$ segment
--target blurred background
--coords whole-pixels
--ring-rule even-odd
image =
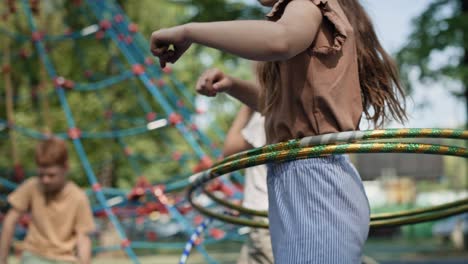
[[[99,1],[63,0],[22,1],[6,0],[0,3],[0,57],[3,65],[0,86],[0,203],[3,214],[7,209],[6,195],[26,178],[35,175],[33,152],[35,144],[49,132],[72,140],[79,131],[83,150],[78,152],[76,143],[69,145],[71,156],[71,178],[90,193],[90,177],[95,177],[107,191],[108,205],[113,205],[111,198],[120,203],[115,209],[124,230],[132,241],[148,242],[135,250],[143,263],[175,263],[182,252],[182,246],[195,225],[200,223],[200,217],[185,200],[183,188],[167,194],[171,201],[170,206],[160,204],[138,193],[138,187],[146,184],[168,186],[209,165],[219,157],[224,136],[240,105],[226,94],[211,98],[197,96],[193,88],[197,78],[206,69],[216,67],[242,79],[254,79],[250,62],[207,48],[194,45],[178,63],[163,72],[148,51],[148,39],[153,30],[185,23],[243,19],[262,19],[267,10],[253,0],[103,0]],[[402,1],[361,0],[373,20],[381,41],[398,63],[407,90],[410,121],[405,125],[387,124],[388,128],[467,128],[468,122],[468,0],[422,0]],[[351,156],[364,181],[372,212],[391,212],[440,204],[468,197],[468,178],[467,161],[461,158],[432,155],[392,154],[360,154]],[[364,253],[380,263],[468,263],[468,215],[464,214],[433,222],[372,231]],[[215,221],[206,234],[206,251],[193,253],[190,263],[235,263],[242,242],[245,238],[245,229]],[[95,263],[130,263],[122,252],[114,250],[118,241],[113,227],[99,209],[97,201],[92,201],[101,230],[95,237]],[[232,176],[218,190],[231,199],[240,200],[242,196],[241,178]],[[27,230],[27,218],[17,232],[18,244]],[[442,140],[437,143],[466,146],[463,141]],[[373,129],[364,120],[360,128]],[[37,42],[43,43],[43,49],[36,47]]]

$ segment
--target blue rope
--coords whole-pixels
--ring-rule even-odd
[[[56,35],[45,34],[42,39],[46,42],[48,41],[53,42],[57,42],[67,40],[75,40],[83,38],[90,37],[94,36],[97,31],[94,31],[90,33],[87,33],[86,30],[93,26],[98,26],[96,25],[91,25],[89,26],[84,28],[73,32]],[[30,36],[15,32],[10,31],[4,27],[0,27],[0,32],[9,37],[20,43],[33,40],[31,36]]]
[[[118,75],[110,77],[104,80],[103,80],[93,83],[82,84],[80,83],[75,84],[75,85],[71,91],[91,91],[100,90],[106,88],[123,81],[134,77],[134,75],[132,71],[126,71]]]
[[[0,176],[0,186],[2,186],[8,189],[13,190],[17,188],[18,186],[17,184],[4,178],[1,178]]]
[[[149,131],[152,131],[152,129],[148,129],[147,125],[142,126],[124,129],[107,131],[101,132],[95,132],[81,131],[81,139],[112,139],[117,138],[134,136],[146,133]],[[46,134],[42,132],[17,125],[15,125],[11,128],[23,135],[36,139],[41,140],[45,139],[51,134]],[[67,139],[69,137],[67,133],[63,132],[53,133],[52,135],[63,139]]]

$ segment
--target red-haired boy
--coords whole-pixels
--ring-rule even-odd
[[[39,143],[36,148],[35,159],[38,169],[38,176],[27,180],[7,197],[11,207],[4,220],[0,243],[0,264],[7,264],[8,254],[11,243],[15,225],[23,213],[29,213],[31,217],[26,238],[23,244],[23,255],[21,260],[22,264],[37,263],[80,263],[85,264],[90,263],[91,253],[91,242],[88,234],[95,229],[92,212],[86,194],[76,185],[67,179],[68,165],[68,154],[66,144],[63,140],[53,137]]]

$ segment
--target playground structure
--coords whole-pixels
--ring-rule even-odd
[[[20,43],[32,42],[35,49],[33,54],[22,54],[21,50],[17,51],[5,49],[3,57],[8,119],[0,121],[0,126],[9,129],[0,135],[14,144],[16,135],[38,140],[48,137],[51,131],[50,119],[44,118],[46,129],[36,129],[15,124],[12,107],[16,100],[23,100],[11,94],[11,86],[9,62],[15,58],[29,59],[34,55],[41,62],[44,74],[54,86],[53,93],[42,92],[40,97],[44,117],[47,113],[49,97],[56,96],[62,108],[67,126],[65,132],[52,132],[56,136],[70,140],[74,147],[89,183],[88,193],[93,203],[93,210],[97,219],[107,217],[117,231],[120,243],[106,248],[98,247],[94,251],[123,250],[135,264],[139,262],[134,249],[170,248],[183,251],[180,263],[185,263],[193,246],[203,255],[208,263],[217,263],[204,249],[203,244],[217,243],[221,240],[240,240],[238,225],[266,228],[266,224],[231,215],[231,212],[239,212],[243,215],[267,216],[267,212],[259,212],[236,205],[242,197],[242,188],[237,185],[243,180],[237,170],[269,162],[277,162],[333,154],[386,152],[440,154],[468,158],[467,148],[414,142],[402,143],[375,142],[370,140],[414,138],[446,138],[468,140],[468,130],[412,129],[344,133],[294,140],[235,155],[217,163],[212,161],[220,156],[220,150],[216,147],[223,139],[222,131],[214,126],[215,141],[209,137],[193,123],[193,116],[200,113],[194,106],[194,99],[188,89],[177,78],[177,73],[169,68],[161,71],[150,55],[147,40],[139,33],[137,25],[132,23],[115,1],[86,0],[72,2],[74,12],[84,17],[89,24],[82,28],[72,30],[61,35],[47,35],[40,31],[34,14],[39,12],[37,1],[8,1],[11,10],[24,13],[30,34],[24,34],[1,28],[1,32],[15,42]],[[86,80],[76,80],[60,75],[59,65],[55,65],[50,53],[54,51],[46,44],[67,41],[78,43],[79,39],[94,40],[107,49],[116,48],[118,54],[110,59],[114,74],[110,76],[91,71],[85,60],[79,61],[80,65],[76,70],[82,72]],[[102,187],[96,178],[95,167],[91,164],[83,144],[87,140],[113,140],[130,164],[136,183],[130,191]],[[448,204],[398,213],[373,215],[371,227],[376,228],[431,221],[468,211],[467,199]],[[177,131],[179,138],[184,140],[189,151],[185,152],[174,150],[170,155],[149,157],[135,152],[127,138],[158,132],[169,127]],[[93,93],[102,107],[102,113],[98,114],[97,123],[106,125],[110,130],[96,132],[92,125],[78,123],[66,95],[77,92]],[[142,172],[140,164],[143,159],[152,162],[174,162],[186,170],[188,164],[196,164],[191,170],[183,172],[173,180],[156,184],[147,181]],[[136,118],[117,112],[104,93],[123,82],[128,83],[127,89],[131,90],[143,115]],[[15,180],[0,178],[1,188],[10,191],[29,173],[20,165],[17,154],[12,153]],[[182,235],[187,244],[163,241],[164,236]],[[157,136],[169,149],[174,141],[162,132]],[[162,230],[175,223],[181,229],[165,235]],[[18,236],[24,235],[28,220],[25,216],[18,231]],[[231,172],[231,178],[221,177],[207,188],[206,182]],[[81,58],[85,56],[76,44],[76,57]],[[132,127],[121,128],[122,119]],[[188,200],[180,191],[188,188]],[[198,239],[206,229],[206,237],[202,240]],[[161,216],[167,216],[165,223],[160,223]],[[141,88],[151,96],[144,96]],[[18,151],[17,147],[12,147],[13,153]],[[130,230],[137,225],[140,230]],[[209,197],[207,200],[194,198]],[[3,193],[0,199],[6,200]]]
[[[2,127],[8,129],[8,134],[1,135],[14,144],[17,135],[39,140],[51,135],[50,116],[43,119],[46,128],[42,130],[22,126],[14,121],[13,104],[25,99],[12,94],[10,61],[19,57],[30,63],[28,60],[38,59],[44,70],[43,77],[48,78],[55,88],[53,93],[40,91],[38,98],[41,103],[43,116],[47,116],[51,97],[56,95],[64,113],[67,126],[66,132],[53,132],[54,135],[71,141],[89,182],[90,188],[88,192],[93,203],[93,210],[97,218],[106,216],[115,228],[119,237],[120,243],[106,248],[96,248],[95,251],[123,249],[134,263],[139,263],[133,249],[138,248],[174,248],[182,250],[184,243],[155,242],[162,235],[157,233],[156,221],[162,215],[169,216],[169,223],[183,228],[171,235],[183,233],[188,238],[197,230],[196,226],[205,223],[203,217],[192,210],[181,194],[177,192],[184,189],[189,183],[187,176],[196,171],[207,169],[212,165],[212,158],[217,158],[221,153],[214,142],[192,122],[193,116],[199,114],[194,107],[194,98],[169,68],[162,72],[150,56],[147,41],[138,31],[136,24],[130,22],[126,15],[114,1],[73,1],[71,10],[87,19],[90,23],[83,28],[74,29],[61,35],[47,35],[38,28],[35,14],[39,13],[37,1],[9,1],[8,6],[13,16],[23,12],[30,34],[26,35],[3,28],[1,32],[17,44],[33,43],[34,53],[25,55],[23,50],[10,51],[8,46],[3,54],[8,120],[0,120]],[[105,188],[98,182],[95,172],[82,142],[87,139],[112,140],[116,142],[128,161],[135,179],[139,179],[133,188],[127,191]],[[52,44],[70,41],[75,44],[84,39],[88,40],[93,39],[107,49],[112,45],[118,49],[119,55],[111,56],[108,64],[115,68],[116,74],[109,77],[92,70],[92,65],[87,65],[77,44],[74,50],[79,61],[86,82],[75,80],[60,75],[60,66],[54,64],[50,51]],[[128,137],[157,132],[156,130],[170,126],[179,133],[179,138],[186,141],[186,153],[172,148],[172,154],[149,157],[135,152],[126,142]],[[97,116],[97,123],[106,124],[111,130],[95,133],[92,124],[89,129],[78,123],[67,99],[68,94],[73,92],[93,93],[101,104],[103,113]],[[127,83],[144,115],[140,117],[129,117],[114,110],[103,94],[105,90],[113,87],[123,82]],[[142,160],[153,162],[174,162],[185,170],[184,175],[172,177],[172,181],[155,185],[147,181],[140,166]],[[236,227],[213,222],[207,230],[208,237],[202,243],[213,243],[223,239],[240,239]],[[22,179],[28,174],[20,164],[17,154],[13,154],[14,179],[1,178],[2,189],[13,190]],[[241,199],[241,189],[228,179],[224,179],[212,188],[220,193]],[[217,263],[206,252],[200,240],[194,239],[191,243],[201,253],[209,263]],[[170,149],[174,140],[162,133],[158,133],[159,141]],[[134,234],[131,241],[127,235],[131,226],[137,226],[144,237],[140,236],[141,241],[135,240],[139,237]],[[223,135],[220,128],[213,133],[218,136],[217,143],[221,142]],[[133,126],[129,128],[120,128],[118,123],[123,121]],[[150,101],[141,92],[142,87],[148,92]],[[187,172],[187,164],[194,164],[193,169]],[[24,218],[23,229],[27,224],[27,218]],[[11,151],[18,152],[17,147],[13,146]],[[121,219],[127,223],[124,229]],[[165,230],[162,225],[158,224],[160,230]],[[240,175],[234,175],[241,181]],[[0,197],[5,201],[6,195]],[[20,236],[25,230],[20,230]]]

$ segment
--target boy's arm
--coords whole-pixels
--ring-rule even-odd
[[[77,212],[75,231],[77,236],[77,249],[78,259],[80,264],[87,264],[91,263],[91,240],[89,236],[95,229],[95,225],[94,220],[89,201],[85,194],[83,194],[83,197],[78,201],[79,205],[77,208],[81,211]]]
[[[1,234],[0,243],[0,263],[3,264],[7,263],[7,260],[14,233],[16,223],[23,213],[28,211],[31,203],[32,195],[37,184],[37,178],[32,178],[27,180],[23,183],[14,191],[8,195],[8,202],[11,206],[11,208],[8,212],[4,220]]]
[[[246,125],[250,119],[253,113],[251,109],[246,106],[242,106],[238,113],[229,130],[226,136],[225,141],[223,148],[223,155],[226,157],[239,152],[247,150],[253,148],[243,137],[241,131]]]
[[[12,243],[12,239],[14,234],[15,226],[22,214],[23,213],[18,210],[14,208],[13,208],[8,211],[8,212],[3,222],[2,230],[1,234],[0,243],[0,264],[4,264],[8,263],[9,250]]]
[[[88,234],[83,233],[79,233],[77,236],[77,248],[78,260],[80,264],[90,264],[91,262],[91,251],[92,247],[91,240]]]
[[[260,92],[260,88],[258,84],[252,81],[241,80],[237,78],[233,78],[233,84],[231,88],[225,92],[240,101],[247,106],[256,111],[260,111],[259,100]]]
[[[220,70],[216,68],[212,68],[204,72],[199,78],[197,82],[196,87],[197,92],[203,95],[210,96],[214,96],[220,92],[225,92],[229,94],[254,110],[258,111],[258,102],[259,98],[260,88],[255,82],[238,79],[228,75],[224,73]]]

